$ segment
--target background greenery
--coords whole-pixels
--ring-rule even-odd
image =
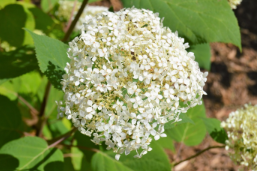
[[[71,123],[65,118],[57,119],[57,111],[55,101],[61,100],[63,96],[61,89],[60,80],[64,72],[63,68],[69,60],[66,53],[68,41],[61,41],[65,35],[63,29],[66,24],[54,15],[58,5],[58,0],[42,0],[38,7],[27,0],[17,2],[13,0],[0,0],[0,7],[0,107],[1,111],[0,128],[0,171],[25,170],[44,170],[48,171],[63,170],[70,171],[74,170],[99,171],[105,170],[110,171],[140,171],[144,170],[151,171],[170,171],[175,163],[171,163],[164,149],[174,150],[174,142],[180,142],[188,146],[194,146],[201,143],[207,133],[217,142],[224,143],[227,138],[225,131],[220,126],[220,121],[213,118],[206,118],[204,105],[195,106],[186,113],[181,115],[182,121],[176,124],[168,123],[164,126],[168,137],[152,142],[151,146],[153,150],[140,159],[133,159],[133,153],[127,156],[121,156],[119,161],[115,160],[113,152],[105,150],[105,145],[98,146],[93,144],[88,137],[73,130]],[[241,49],[241,42],[238,24],[233,12],[226,0],[122,0],[124,7],[145,8],[159,13],[160,17],[164,17],[164,25],[168,27],[173,31],[178,31],[179,35],[191,44],[189,51],[194,52],[200,67],[205,70],[210,70],[210,48],[209,43],[216,42],[232,43]],[[98,0],[89,0],[93,2]]]

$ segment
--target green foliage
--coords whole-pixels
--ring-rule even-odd
[[[196,44],[198,45],[189,46],[191,47],[187,50],[190,52],[193,52],[195,55],[195,59],[199,64],[200,68],[203,68],[207,70],[210,70],[210,66],[211,64],[210,60],[211,56],[211,52],[210,45],[208,44]]]
[[[189,109],[187,113],[186,113],[189,118],[194,122],[194,124],[190,123],[190,122],[178,125],[176,127],[172,128],[166,130],[166,134],[173,139],[178,142],[181,142],[188,146],[192,146],[200,144],[204,138],[206,134],[206,129],[204,124],[201,118],[199,117],[206,117],[205,114],[205,109],[203,103],[202,105],[198,105],[193,108]]]
[[[225,142],[228,138],[228,137],[225,130],[221,127],[221,122],[218,120],[214,118],[202,118],[202,120],[203,120],[206,127],[207,131],[214,140],[220,143],[225,144]]]
[[[80,149],[76,147],[72,147],[71,150],[72,155],[71,160],[72,163],[75,169],[75,170],[84,171],[84,170],[91,171],[92,169],[90,163],[90,161],[86,159],[90,157],[86,157],[86,155],[84,155],[84,154]],[[74,142],[74,144],[77,144],[77,142]],[[85,143],[84,146],[86,145]]]
[[[83,147],[86,143],[86,147],[95,149],[99,149],[100,148],[99,145],[95,145],[90,139],[92,139],[92,137],[89,137],[80,133],[81,132],[76,131],[74,137],[76,141],[75,143],[74,141],[74,145],[82,146]],[[85,156],[87,161],[90,162],[91,160],[91,158],[94,154],[94,152],[84,149],[80,148],[80,150]]]
[[[38,67],[37,62],[34,50],[35,49],[29,46],[23,46],[13,51],[0,53],[0,59],[1,63],[0,64],[0,79],[8,79],[12,78],[17,77],[31,71],[38,69]]]
[[[18,128],[20,125],[22,121],[20,112],[15,102],[9,100],[7,97],[0,95],[0,107],[1,111],[0,128],[0,148],[6,143],[12,140],[19,138],[21,135],[20,130],[18,130]]]
[[[42,10],[45,12],[49,12],[50,10],[54,8],[54,7],[58,2],[60,0],[42,0],[41,3]]]
[[[0,9],[5,7],[6,5],[11,4],[16,2],[16,0],[1,0],[0,3]]]
[[[56,119],[57,117],[57,103],[56,105],[55,101],[58,101],[62,99],[64,95],[65,94],[61,91],[57,89],[56,89],[52,86],[50,90],[50,91],[46,107],[45,115],[51,119]]]
[[[55,39],[45,36],[36,34],[27,29],[26,29],[30,34],[33,38],[35,44],[36,54],[39,64],[40,69],[48,78],[55,88],[60,89],[61,89],[61,84],[60,84],[62,77],[63,74],[65,73],[63,69],[66,65],[67,62],[69,62],[69,58],[67,56],[66,52],[68,48],[69,47],[65,44]]]
[[[175,150],[173,139],[171,137],[167,136],[168,137],[163,137],[161,138],[157,141],[155,142],[163,148],[166,149],[168,149],[174,152]]]
[[[165,129],[169,129],[173,128],[177,125],[185,123],[189,123],[194,124],[194,122],[188,117],[186,113],[181,113],[179,117],[181,119],[183,119],[181,121],[177,122],[174,123],[174,120],[167,122],[164,127]]]
[[[240,33],[237,21],[234,14],[226,0],[139,0],[122,0],[124,7],[132,7],[148,9],[159,13],[160,18],[164,17],[164,25],[169,27],[173,32],[178,31],[179,35],[192,45],[201,43],[218,42],[233,43],[241,49],[241,44]]]
[[[16,169],[19,170],[44,170],[49,171],[62,170],[63,166],[63,155],[61,151],[55,148],[50,148],[44,140],[40,138],[36,137],[26,137],[16,140],[12,141],[4,145],[0,150],[0,156],[2,155],[6,155],[13,156],[3,160],[6,162],[0,162],[0,168],[4,168],[9,165],[17,160],[13,159],[15,158],[18,160],[18,165]]]
[[[122,170],[123,171],[133,171],[133,170],[125,165],[123,165],[121,161],[118,161],[112,157],[107,154],[109,153],[105,153],[100,151],[93,156],[92,161],[92,167],[94,171],[103,171],[107,170],[118,171]]]
[[[4,83],[0,85],[0,94],[2,94],[8,97],[12,100],[18,99],[17,98],[17,93],[25,95],[27,97],[26,99],[30,97],[28,96],[34,96],[36,95],[42,80],[42,79],[39,73],[35,72],[31,72],[21,76],[5,82]]]
[[[35,29],[37,30],[41,30],[43,33],[48,34],[50,33],[52,28],[54,27],[55,23],[53,19],[48,15],[41,10],[35,7],[31,8],[29,8],[29,11],[33,14],[35,21]]]
[[[35,29],[35,22],[32,13],[21,5],[17,4],[11,4],[4,7],[4,8],[0,10],[0,19],[1,23],[0,28],[0,37],[1,41],[5,41],[11,46],[19,47],[26,44],[32,44],[32,40],[30,36],[23,30],[21,29],[25,27],[31,30]]]
[[[100,1],[102,0],[89,0],[88,3],[91,3]],[[83,0],[79,0],[82,2],[83,2]]]
[[[158,145],[154,140],[150,145],[153,149],[141,158],[140,159],[136,158],[134,158],[134,155],[136,155],[136,151],[130,152],[132,153],[127,156],[123,155],[122,154],[118,162],[114,157],[116,155],[110,151],[106,152],[105,152],[100,151],[93,155],[91,166],[92,164],[93,171],[101,171],[105,170],[116,171],[145,171],[143,170],[152,171],[160,170],[163,171],[170,171],[171,168],[168,157],[163,150],[160,145]]]

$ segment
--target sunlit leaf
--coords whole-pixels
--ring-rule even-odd
[[[134,155],[136,155],[135,151],[131,152],[128,156],[122,155],[118,161],[114,158],[115,155],[116,154],[110,151],[104,152],[100,151],[95,154],[94,155],[92,159],[91,166],[92,164],[93,171],[102,171],[106,170],[119,171],[145,171],[143,170],[150,171],[154,171],[158,170],[165,171],[169,171],[171,170],[171,166],[170,166],[168,157],[164,151],[161,146],[159,146],[156,142],[152,141],[150,146],[152,147],[152,151],[149,152],[141,158],[134,158]]]
[[[51,171],[62,170],[63,168],[63,156],[62,152],[58,149],[54,148],[50,148],[44,140],[40,138],[36,137],[26,137],[15,140],[14,140],[4,145],[0,150],[0,155],[9,155],[19,160],[19,164],[16,169],[17,170],[40,170]],[[6,158],[3,163],[0,161],[0,168],[4,168],[1,165],[3,165],[10,164],[14,162],[14,158]]]
[[[32,13],[26,8],[19,4],[11,4],[6,6],[2,9],[0,11],[0,22],[1,20],[0,29],[0,37],[1,41],[5,41],[12,46],[14,46],[18,47],[27,44],[31,44],[33,43],[32,39],[22,28],[26,27],[27,28],[31,30],[35,29],[35,22]]]
[[[62,76],[65,72],[64,71],[64,66],[65,68],[67,62],[69,62],[69,59],[66,53],[69,46],[61,42],[60,41],[46,36],[38,35],[26,29],[30,34],[33,38],[35,45],[36,50],[36,54],[39,64],[40,69],[48,78],[55,88],[60,89],[62,87],[60,83],[62,78]]]
[[[16,2],[16,0],[1,0],[0,3],[0,9],[5,7],[6,5],[11,4]]]
[[[175,151],[175,149],[173,139],[168,136],[167,137],[163,137],[161,138],[157,141],[155,142],[162,147],[162,148],[172,150],[170,151]]]
[[[198,63],[200,67],[206,69],[206,70],[210,70],[211,62],[210,60],[211,56],[211,52],[210,45],[208,44],[198,44],[196,45],[192,45],[188,50],[189,52],[193,52],[195,56],[195,59]]]
[[[157,0],[122,0],[124,7],[132,7],[148,9],[159,13],[160,18],[164,17],[164,26],[168,26],[173,32],[178,31],[179,35],[185,39],[190,45],[202,43],[217,42],[232,43],[241,48],[241,42],[240,31],[238,25],[237,20],[234,14],[226,0]]]
[[[206,134],[206,129],[201,117],[206,117],[205,114],[205,109],[203,103],[202,105],[198,105],[193,108],[189,109],[187,113],[186,113],[189,118],[194,122],[194,124],[190,123],[186,123],[178,125],[175,126],[175,127],[165,130],[166,134],[173,139],[178,142],[181,142],[188,146],[191,146],[200,144],[204,138]]]
[[[182,120],[178,122],[174,122],[174,120],[167,122],[164,126],[165,129],[169,129],[174,127],[180,124],[187,123],[195,124],[194,123],[189,117],[188,117],[186,113],[181,113],[179,117],[179,118]]]
[[[42,0],[41,3],[42,10],[45,12],[49,12],[52,8],[53,10],[53,7],[57,4],[59,0]]]
[[[202,120],[203,120],[206,127],[207,131],[214,140],[220,143],[226,144],[225,143],[225,142],[228,138],[228,137],[225,130],[221,127],[221,123],[218,119],[212,118],[202,118]]]

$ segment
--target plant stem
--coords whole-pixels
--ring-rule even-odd
[[[84,146],[74,145],[70,145],[62,144],[63,146],[68,147],[76,147],[83,150],[86,150],[94,152],[99,152],[100,150],[93,148],[86,147]]]
[[[67,42],[68,41],[71,34],[74,28],[82,13],[83,12],[85,7],[88,2],[88,0],[84,0],[78,12],[75,17],[75,18],[72,22],[68,30],[65,35],[65,36],[62,41],[65,42]]]
[[[30,112],[36,115],[40,112],[36,111],[38,110],[36,109],[28,102],[22,97],[17,93],[16,95],[18,98],[20,100],[32,111]]]
[[[47,102],[51,86],[51,84],[48,80],[45,90],[45,92],[43,102],[42,102],[39,114],[39,120],[36,131],[36,136],[41,136],[42,131],[43,127],[44,120],[43,115],[44,115]]]
[[[70,137],[77,129],[78,128],[73,128],[73,129],[65,134],[62,135],[50,141],[52,142],[52,141],[54,142],[50,144],[52,145],[49,145],[49,148],[54,147],[65,140],[66,139]]]
[[[173,166],[175,166],[185,161],[189,160],[198,156],[206,151],[207,151],[214,148],[225,148],[225,146],[212,146],[208,147],[201,151],[192,156],[189,157],[176,163],[175,162]]]
[[[77,2],[77,0],[75,0],[73,6],[70,18],[69,19],[68,23],[64,30],[66,33],[70,27],[74,13]]]

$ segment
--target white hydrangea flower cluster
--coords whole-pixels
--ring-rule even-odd
[[[131,151],[136,150],[138,158],[150,151],[149,145],[153,137],[156,141],[161,137],[165,137],[164,130],[164,124],[172,120],[175,122],[179,121],[179,114],[198,104],[201,104],[202,95],[206,93],[202,90],[208,73],[201,72],[192,52],[187,52],[188,44],[184,43],[184,39],[179,37],[168,28],[164,27],[158,15],[149,10],[130,8],[115,13],[109,12],[104,12],[86,21],[85,27],[80,36],[69,43],[68,55],[71,60],[67,65],[65,69],[67,74],[63,76],[63,91],[65,92],[64,103],[58,102],[60,116],[66,115],[82,133],[93,137],[92,142],[99,144],[104,141],[108,148],[117,153],[116,157],[117,161],[122,153],[128,155]]]
[[[81,5],[81,2],[75,1],[60,0],[59,3],[59,7],[57,13],[57,15],[67,21],[70,19],[73,10],[73,12],[72,20],[74,19]],[[74,30],[78,31],[82,29],[80,28],[83,28],[83,23],[84,23],[88,20],[93,17],[97,14],[105,11],[109,11],[107,7],[99,6],[86,6],[77,23],[74,29]]]
[[[236,9],[238,5],[240,5],[242,1],[243,0],[228,0],[229,4],[230,5],[232,9]]]
[[[234,112],[230,113],[229,117],[226,121],[221,123],[221,126],[226,129],[229,138],[226,142],[226,150],[231,149],[232,151],[230,154],[231,159],[235,162],[250,167],[254,170],[257,170],[257,104],[256,106],[248,105],[246,103],[245,107]]]

